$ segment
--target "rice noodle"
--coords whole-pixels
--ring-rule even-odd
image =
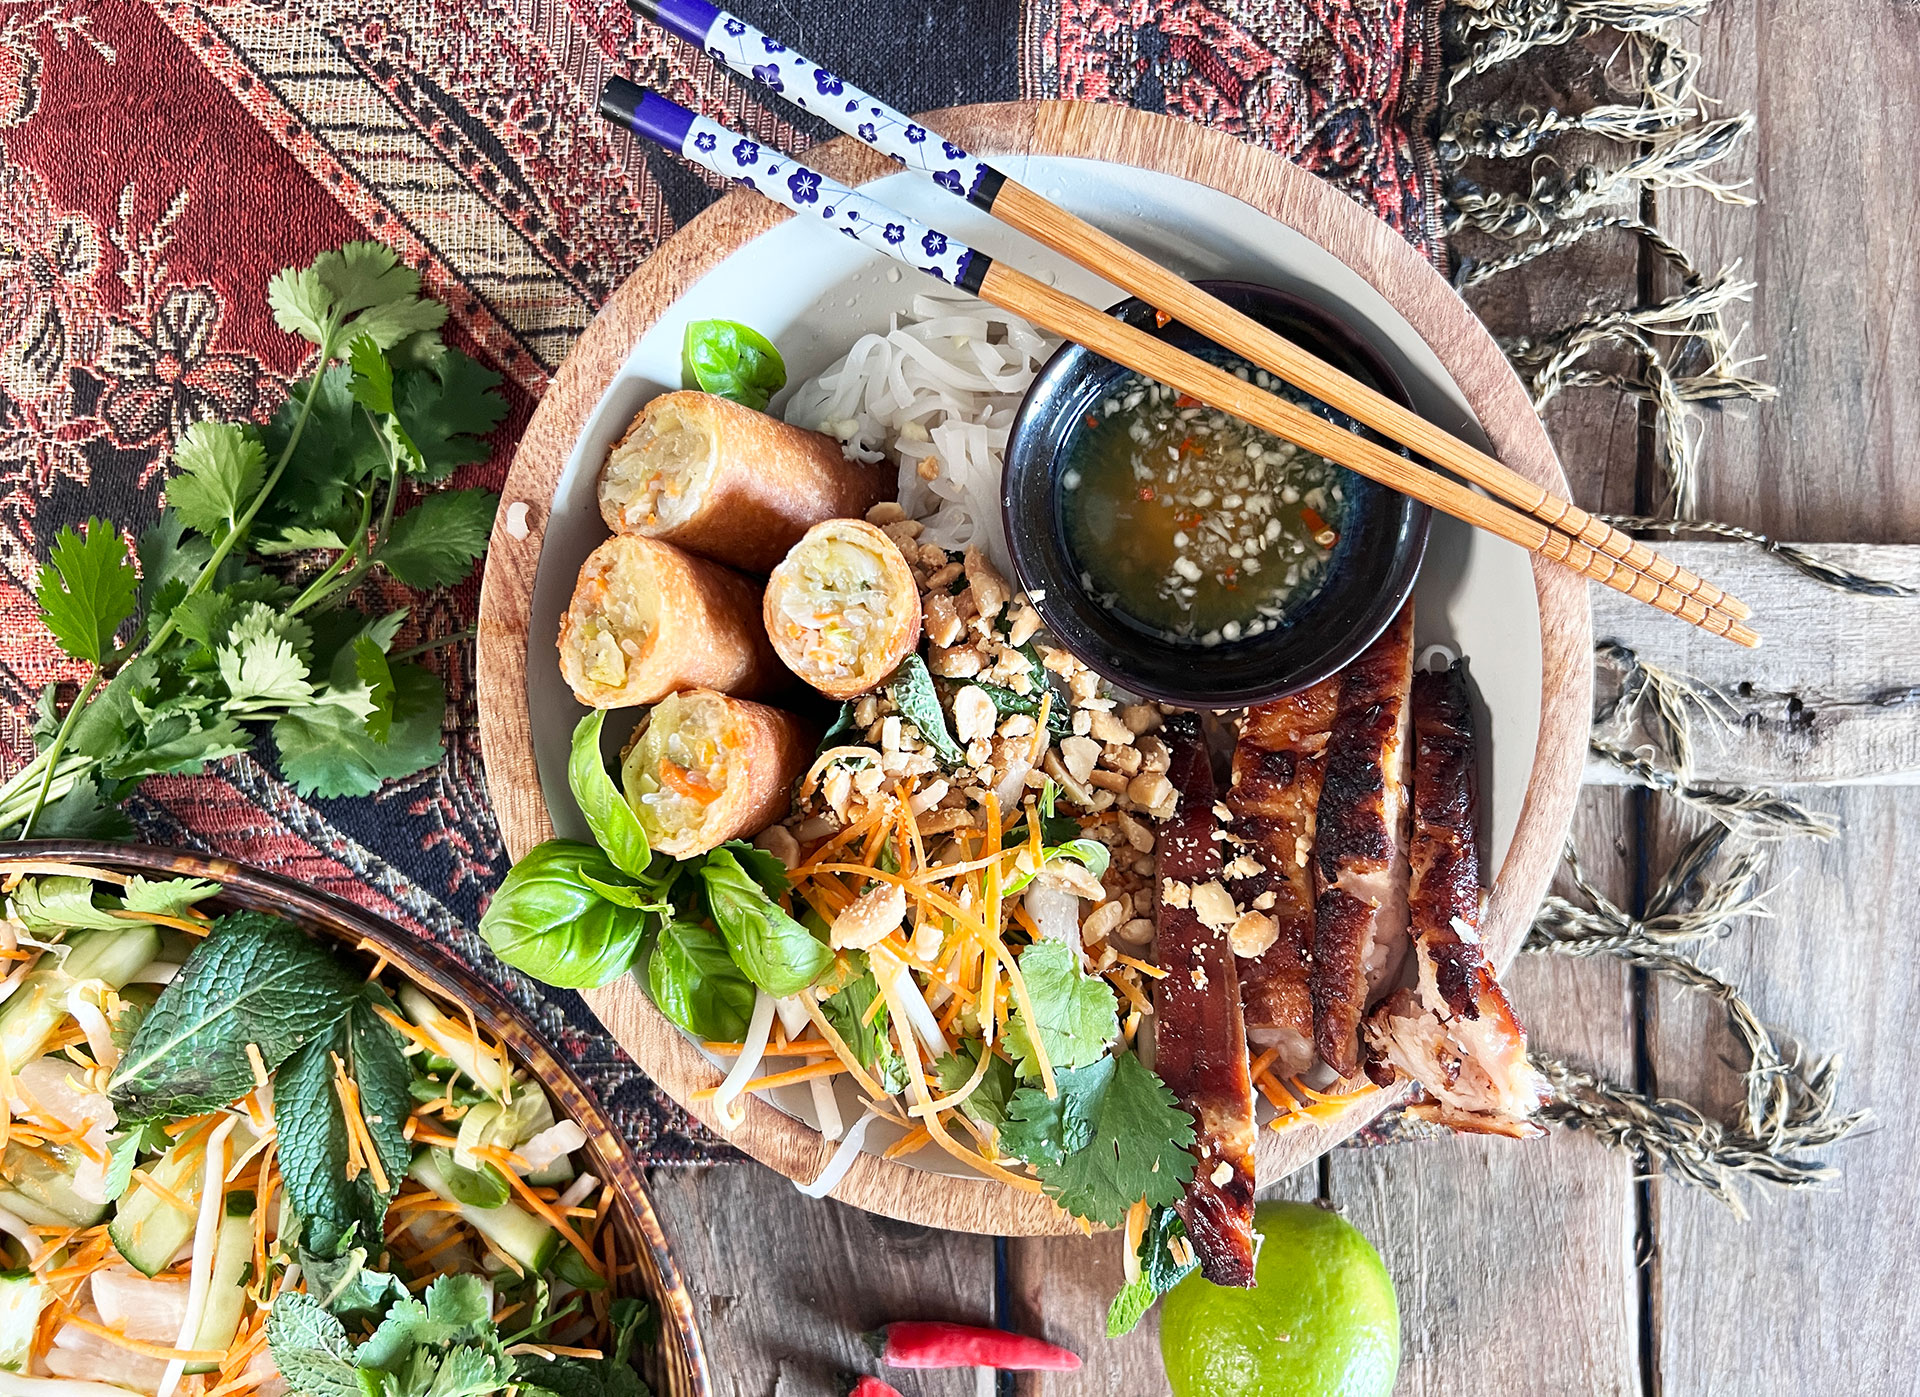
[[[796,390],[787,408],[787,420],[835,435],[854,459],[871,462],[889,459],[899,468],[899,501],[909,517],[924,521],[924,540],[958,552],[975,545],[985,550],[1004,575],[1012,572],[1000,516],[1002,457],[1015,411],[1042,364],[1059,343],[1015,316],[969,296],[950,292],[918,295],[888,333],[863,335],[840,361]],[[933,480],[922,479],[919,466],[932,457],[937,467]]]

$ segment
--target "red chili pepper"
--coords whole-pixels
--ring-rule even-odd
[[[1042,1340],[997,1329],[936,1321],[895,1322],[863,1337],[888,1366],[933,1369],[987,1367],[1005,1370],[1076,1371],[1082,1366],[1079,1355]]]
[[[1085,424],[1090,430],[1098,428],[1100,424],[1098,419],[1092,414],[1087,414],[1084,419]]]
[[[902,1397],[899,1391],[878,1377],[868,1375],[860,1378],[849,1391],[848,1397]]]
[[[1175,401],[1175,407],[1179,409],[1185,409],[1201,406],[1200,400],[1186,393],[1179,393]]]
[[[1192,437],[1186,437],[1179,445],[1177,449],[1179,453],[1183,455],[1198,450],[1198,449]]]

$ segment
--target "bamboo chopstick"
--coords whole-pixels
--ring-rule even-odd
[[[1197,399],[1589,578],[1743,645],[1756,646],[1760,637],[1732,615],[1673,585],[1640,572],[1551,526],[1424,467],[1088,305],[792,159],[622,79],[610,79],[600,101],[602,114],[725,178],[741,182],[800,214],[820,219],[835,230]]]
[[[687,40],[743,77],[762,81],[791,102],[913,170],[926,174],[946,189],[1268,371],[1498,498],[1635,571],[1741,621],[1752,614],[1744,603],[1662,556],[1650,546],[1584,511],[1221,301],[1146,256],[1027,188],[737,17],[702,0],[628,0],[634,10]]]

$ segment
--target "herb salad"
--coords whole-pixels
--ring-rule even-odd
[[[644,1397],[636,1362],[648,1323],[644,1305],[614,1296],[625,1271],[611,1219],[612,1188],[586,1171],[585,1133],[497,1043],[381,959],[367,976],[283,919],[251,911],[211,917],[201,908],[220,888],[194,879],[154,880],[44,863],[8,880],[0,953],[13,967],[0,986],[0,1051],[6,1065],[0,1195],[0,1393],[30,1397],[344,1397]]]

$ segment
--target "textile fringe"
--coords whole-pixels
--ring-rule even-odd
[[[1555,1087],[1556,1103],[1548,1115],[1647,1150],[1745,1215],[1735,1182],[1743,1174],[1786,1187],[1803,1187],[1835,1177],[1834,1169],[1798,1157],[1841,1140],[1870,1119],[1869,1111],[1835,1114],[1838,1061],[1805,1059],[1796,1046],[1781,1041],[1733,984],[1704,967],[1685,947],[1723,937],[1738,918],[1771,916],[1764,891],[1755,892],[1760,862],[1751,848],[1735,848],[1719,878],[1708,878],[1709,868],[1729,849],[1730,831],[1712,827],[1693,839],[1647,901],[1645,915],[1635,918],[1588,881],[1571,847],[1566,857],[1576,887],[1587,906],[1555,895],[1542,904],[1524,949],[1573,956],[1609,956],[1721,1003],[1730,1029],[1745,1051],[1745,1101],[1735,1122],[1716,1122],[1687,1102],[1638,1094],[1560,1064],[1541,1064]]]
[[[1695,510],[1700,453],[1696,413],[1701,406],[1772,397],[1772,387],[1746,374],[1728,314],[1751,290],[1729,267],[1708,278],[1684,251],[1640,215],[1646,191],[1692,187],[1728,204],[1752,204],[1746,181],[1730,181],[1715,173],[1755,126],[1750,112],[1707,120],[1696,80],[1701,58],[1678,37],[1678,24],[1703,14],[1710,0],[1463,0],[1450,9],[1450,37],[1459,56],[1446,83],[1449,99],[1460,83],[1543,46],[1560,45],[1609,30],[1619,33],[1637,102],[1600,102],[1580,112],[1458,110],[1448,114],[1436,146],[1445,173],[1446,229],[1451,237],[1470,232],[1514,248],[1494,256],[1460,258],[1454,282],[1464,291],[1610,229],[1633,233],[1677,272],[1682,290],[1666,300],[1598,311],[1544,336],[1513,341],[1507,349],[1541,409],[1567,387],[1607,387],[1652,404],[1665,487],[1662,512],[1685,516]],[[1587,161],[1567,170],[1550,155],[1558,140],[1574,135],[1596,137],[1632,152],[1619,161]],[[1491,191],[1463,172],[1476,159],[1493,171],[1531,159],[1524,190]]]
[[[1897,582],[1872,578],[1854,572],[1795,545],[1780,542],[1762,533],[1729,524],[1702,520],[1673,520],[1633,515],[1599,515],[1604,521],[1624,530],[1672,534],[1703,534],[1750,543],[1776,556],[1806,576],[1839,590],[1873,597],[1902,598],[1920,595],[1920,588]]]

